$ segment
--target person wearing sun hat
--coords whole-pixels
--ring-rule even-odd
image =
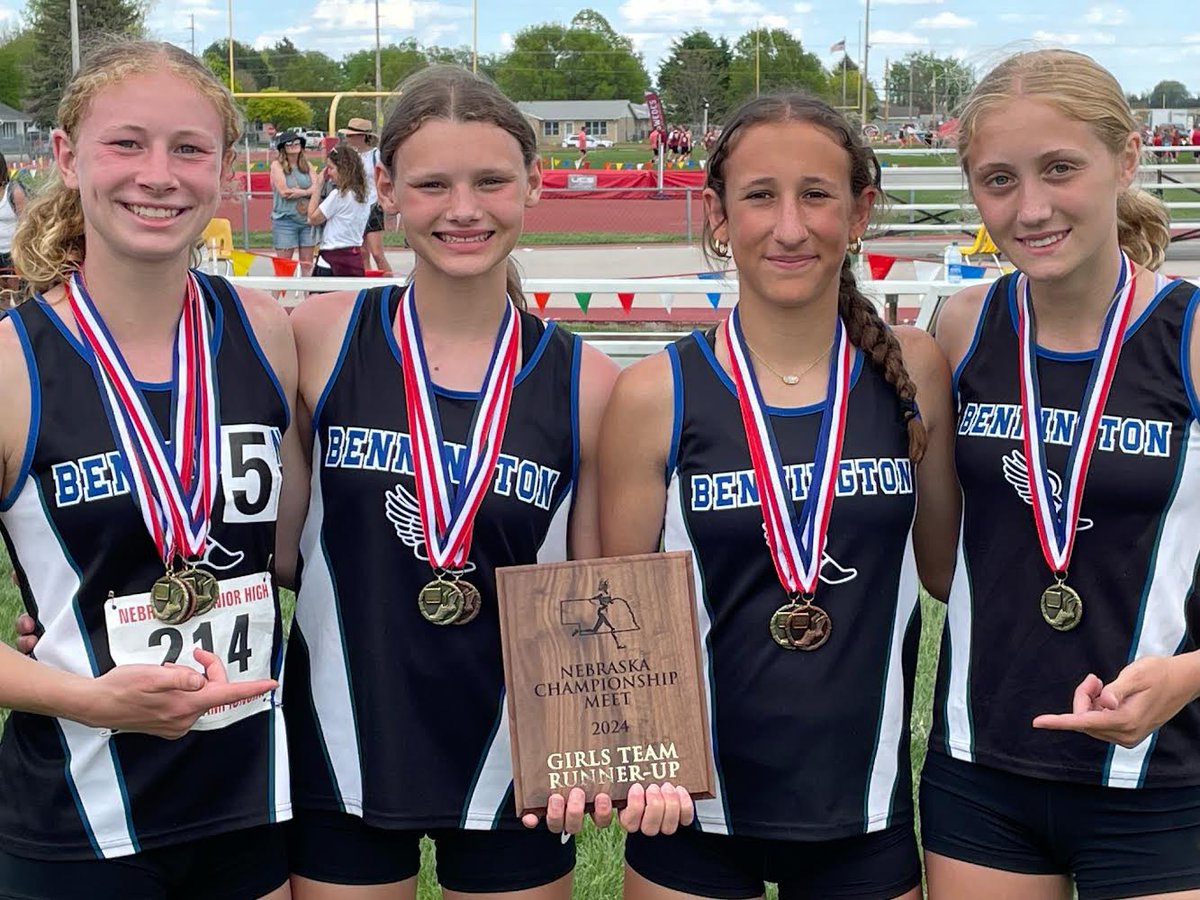
[[[275,137],[276,158],[270,163],[270,177],[272,189],[272,244],[275,255],[290,260],[298,250],[303,274],[310,274],[317,234],[307,217],[308,199],[313,189],[315,169],[311,166],[304,153],[307,142],[302,132],[292,129],[280,133]]]
[[[351,117],[345,128],[337,130],[339,135],[347,145],[357,151],[362,159],[368,190],[367,202],[371,206],[363,241],[362,250],[363,263],[369,267],[371,263],[386,276],[393,274],[384,251],[382,233],[384,229],[384,213],[378,201],[375,180],[375,170],[379,160],[378,140],[372,124],[367,118]]]

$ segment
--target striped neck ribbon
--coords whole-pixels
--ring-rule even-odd
[[[801,510],[797,515],[771,422],[764,403],[741,327],[739,312],[736,306],[726,322],[726,339],[744,430],[754,470],[767,543],[779,580],[790,596],[812,598],[817,585],[839,469],[847,413],[852,357],[852,348],[840,316],[836,321],[826,389],[811,478]]]
[[[469,553],[475,516],[492,481],[505,433],[521,344],[521,319],[514,306],[508,298],[471,424],[466,451],[457,482],[444,446],[436,395],[429,373],[415,303],[414,287],[409,285],[401,301],[398,318],[401,362],[407,416],[413,448],[415,483],[421,522],[431,565],[437,570],[458,571],[465,567]]]
[[[1033,514],[1044,559],[1056,575],[1065,577],[1073,551],[1085,484],[1101,419],[1112,384],[1131,313],[1136,287],[1135,268],[1128,256],[1122,253],[1120,270],[1075,424],[1062,484],[1062,497],[1059,503],[1045,456],[1037,356],[1036,325],[1028,277],[1020,274],[1016,288],[1016,303],[1024,454]]]
[[[89,294],[82,272],[76,271],[65,283],[67,299],[80,331],[85,358],[91,365],[118,449],[122,456],[143,521],[168,569],[176,558],[194,559],[204,555],[219,471],[219,407],[213,343],[213,321],[194,273],[188,272],[183,305],[174,343],[171,387],[174,399],[168,441],[160,429],[126,361]]]

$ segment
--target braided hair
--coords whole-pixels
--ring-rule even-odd
[[[871,186],[879,188],[881,173],[877,159],[841,114],[820,99],[800,93],[780,93],[760,96],[744,103],[732,113],[708,158],[706,169],[706,187],[715,193],[724,209],[726,184],[724,168],[735,142],[751,126],[764,123],[807,122],[827,132],[849,155],[852,194],[856,197]],[[916,406],[916,386],[906,369],[900,344],[893,331],[880,317],[874,304],[859,291],[848,256],[841,267],[838,297],[838,311],[844,323],[849,340],[864,353],[895,391],[900,400],[908,432],[908,456],[914,462],[919,462],[925,453],[927,435]],[[729,258],[729,246],[716,241],[711,224],[706,217],[703,230],[702,249],[710,263]]]

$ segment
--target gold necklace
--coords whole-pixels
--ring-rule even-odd
[[[797,374],[782,374],[773,367],[755,350],[747,342],[746,347],[753,356],[786,385],[793,386],[799,383],[803,375],[812,370],[830,351],[828,347],[816,358]]]

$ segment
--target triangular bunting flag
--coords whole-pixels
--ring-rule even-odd
[[[918,260],[914,260],[913,263],[916,279],[919,281],[926,282],[936,280],[941,272],[942,268],[942,264]]]
[[[550,296],[550,292],[534,292],[534,298],[539,310],[544,310]]]
[[[591,292],[575,292],[575,296],[582,311],[587,312],[590,301],[592,295]]]
[[[290,277],[294,275],[297,269],[298,261],[294,259],[286,259],[278,257],[271,257],[272,264],[275,276],[280,277]]]
[[[630,311],[632,306],[635,294],[632,292],[618,292],[617,296],[622,306],[626,313]]]
[[[721,292],[711,292],[706,294],[708,300],[713,308],[717,309],[719,305],[721,297]],[[698,277],[703,280],[718,280],[722,278],[722,273],[718,272],[703,272],[698,274]]]
[[[673,304],[673,293],[660,293],[660,299],[666,311],[671,312]]]
[[[233,249],[230,255],[233,276],[240,277],[247,275],[252,264],[255,258],[255,254],[240,250]]]

